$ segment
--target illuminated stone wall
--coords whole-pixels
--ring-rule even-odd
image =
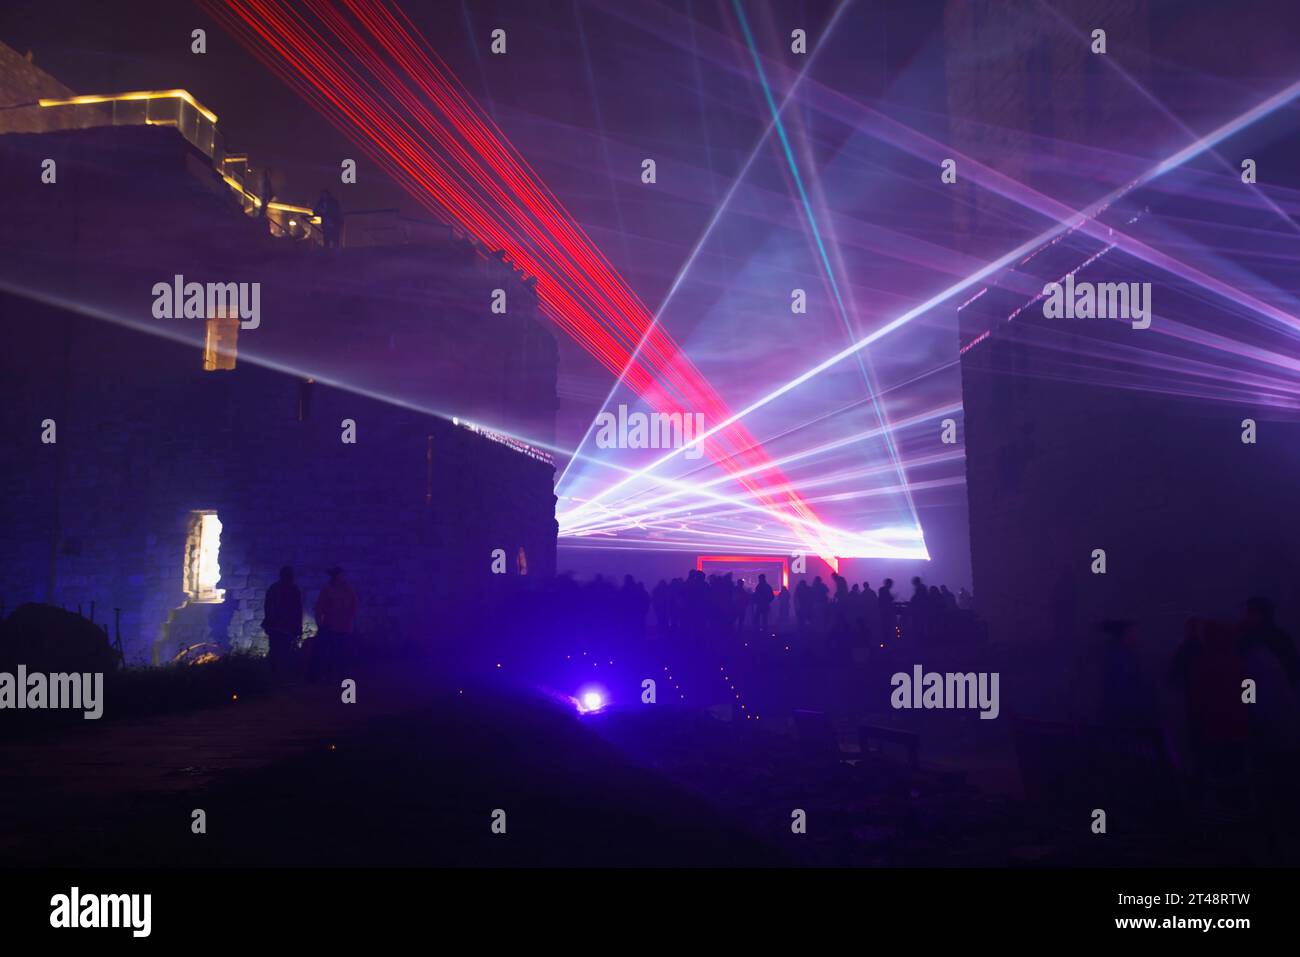
[[[170,613],[184,603],[185,546],[192,510],[214,510],[221,520],[221,603],[196,606],[180,617],[186,640],[214,640],[237,647],[261,646],[262,598],[284,563],[295,566],[309,609],[330,565],[342,564],[362,600],[360,630],[374,637],[434,638],[446,622],[449,602],[458,591],[471,599],[487,584],[493,548],[505,549],[512,574],[518,546],[525,546],[532,575],[555,571],[553,468],[452,423],[318,383],[312,386],[309,415],[298,421],[300,379],[242,362],[233,372],[204,373],[198,350],[59,311],[23,306],[7,296],[1,305],[8,317],[20,309],[34,330],[22,340],[26,375],[6,379],[3,423],[5,468],[0,476],[0,523],[7,529],[5,554],[0,555],[0,594],[10,609],[21,601],[50,599],[73,608],[96,601],[99,621],[112,621],[112,607],[123,608],[123,636],[133,661],[150,661]],[[57,443],[42,444],[40,422],[49,417],[57,422]],[[344,418],[356,421],[356,444],[340,441]],[[2,364],[7,375],[14,372],[12,350]],[[157,648],[167,658],[181,638]]]
[[[492,549],[527,552],[530,575],[555,571],[554,468],[448,421],[453,414],[546,441],[554,435],[555,341],[539,320],[531,286],[471,247],[455,241],[332,251],[269,236],[264,225],[244,214],[201,157],[171,129],[126,127],[0,137],[0,181],[5,182],[6,215],[0,219],[0,281],[17,292],[0,295],[5,347],[0,353],[0,599],[9,609],[32,599],[95,611],[102,623],[121,607],[123,639],[132,662],[166,658],[183,642],[210,638],[237,648],[261,645],[262,597],[283,563],[295,566],[309,610],[330,565],[342,564],[362,600],[359,628],[371,637],[438,640],[459,594],[469,615],[489,579]],[[179,273],[198,281],[260,283],[260,324],[238,331],[235,369],[204,372],[204,320],[154,318],[152,286]],[[186,534],[194,510],[214,510],[220,518],[223,603],[182,606]],[[59,183],[49,187],[28,174],[37,155],[59,159]],[[506,317],[489,313],[491,290],[502,286],[510,295]],[[356,444],[341,442],[343,419],[356,422]],[[45,419],[56,422],[57,443],[40,441]],[[171,617],[172,640],[159,642]]]

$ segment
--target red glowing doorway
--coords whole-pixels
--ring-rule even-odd
[[[779,565],[781,569],[781,587],[789,588],[789,560],[784,556],[738,555],[702,555],[697,558],[696,569],[704,572],[706,563],[725,566],[724,571],[734,571],[753,568],[755,576],[760,570],[767,570],[774,565]]]

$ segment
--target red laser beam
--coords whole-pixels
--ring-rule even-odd
[[[281,0],[201,0],[203,6],[258,58],[355,143],[393,179],[439,218],[452,221],[536,282],[540,310],[658,412],[701,411],[714,422],[731,418],[727,405],[510,142],[485,113],[402,11],[384,0],[344,0],[343,7],[320,0],[302,0],[308,16]],[[821,524],[797,492],[770,493],[766,488],[790,484],[776,467],[762,470],[762,481],[746,473],[770,461],[760,444],[738,422],[705,440],[704,451],[768,508]],[[830,546],[803,523],[786,523],[821,556],[831,558]]]

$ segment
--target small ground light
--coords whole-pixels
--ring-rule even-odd
[[[232,701],[237,701],[238,699],[238,694],[236,693],[232,695]]]

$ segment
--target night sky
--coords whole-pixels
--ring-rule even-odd
[[[1006,248],[1001,239],[956,234],[952,198],[938,189],[933,170],[863,127],[872,110],[940,143],[951,133],[951,65],[986,56],[997,70],[998,45],[953,51],[946,39],[943,3],[848,3],[787,116],[794,162],[804,169],[851,315],[845,322],[831,315],[829,290],[786,158],[776,137],[762,138],[771,117],[730,1],[676,0],[666,3],[448,1],[403,4],[429,41],[653,312],[674,291],[660,320],[734,409],[886,322]],[[227,145],[274,169],[286,201],[308,203],[336,177],[340,157],[358,158],[361,177],[344,197],[345,209],[395,207],[426,216],[418,204],[371,166],[361,153],[192,3],[12,0],[0,12],[0,38],[80,93],[183,87],[218,114]],[[1140,83],[1193,130],[1210,129],[1294,79],[1297,19],[1272,3],[1156,2],[1141,57],[1126,58],[1126,37],[1112,35],[1112,54],[1120,63],[1141,63]],[[954,314],[935,309],[868,355],[892,420],[934,412],[959,402]],[[1134,119],[1151,130],[1145,139],[1081,144],[1078,167],[1048,169],[1035,188],[1078,206],[1187,142],[1187,136],[1133,90],[1116,86],[1106,96],[1131,100]],[[843,368],[750,420],[755,433],[777,455],[870,425],[860,370]],[[748,18],[778,100],[805,64],[788,52],[789,30],[803,27],[813,49],[839,5],[829,2],[747,3]],[[586,353],[561,335],[559,441],[571,449],[606,402],[632,401]],[[913,506],[945,576],[956,584],[967,580],[960,461],[943,468]],[[862,530],[908,521],[908,507],[895,492],[830,503],[828,521]],[[786,305],[792,286],[808,287],[820,317],[792,326]],[[1041,217],[1007,209],[1004,226],[1021,240],[1042,228]],[[1275,132],[1293,119],[1295,106],[1256,130],[1259,149],[1277,148]],[[590,494],[602,477],[576,466],[560,490]],[[1042,5],[1024,4],[1005,14],[1007,42],[1016,35],[1017,17],[1045,16]],[[659,163],[659,187],[649,191],[637,179],[643,156]],[[509,55],[489,56],[490,31],[508,30]],[[208,54],[190,53],[190,30],[208,30]],[[741,187],[712,229],[710,223],[743,168]],[[841,461],[821,464],[798,481],[846,467]],[[878,461],[882,450],[864,446],[855,465]],[[899,450],[905,460],[917,452],[904,435]]]

